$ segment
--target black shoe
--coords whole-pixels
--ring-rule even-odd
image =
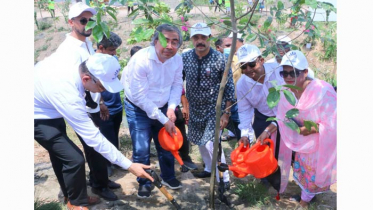
[[[121,185],[113,181],[109,180],[108,182],[108,186],[107,184],[108,188],[113,189],[117,189],[121,187]]]
[[[104,199],[109,201],[113,201],[118,200],[118,197],[108,188],[91,188],[92,193],[96,194],[103,198]]]
[[[182,188],[182,183],[175,178],[174,178],[170,180],[166,182],[167,181],[162,180],[161,183],[166,186],[173,190]]]
[[[188,168],[190,170],[195,170],[199,168],[194,164],[190,158],[189,159],[183,160],[184,166]]]
[[[138,190],[137,197],[142,198],[149,198],[151,195],[152,187],[149,185],[140,185]]]
[[[200,173],[196,173],[194,176],[198,178],[202,178],[211,177],[211,173],[206,171],[204,171]]]

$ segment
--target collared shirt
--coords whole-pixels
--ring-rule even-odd
[[[69,34],[66,34],[66,38],[60,45],[57,49],[56,52],[60,53],[63,58],[63,62],[66,63],[70,64],[74,66],[72,69],[74,69],[78,68],[80,64],[89,58],[89,56],[94,54],[95,52],[92,46],[92,42],[90,41],[88,37],[87,37],[85,42],[83,42],[71,36],[71,33],[67,33]],[[100,93],[92,93],[91,91],[91,96],[93,100],[97,103],[99,103],[100,99]],[[100,107],[98,105],[95,109],[89,108],[91,107],[86,107],[87,111],[91,113],[95,113],[100,111]]]
[[[34,119],[49,119],[64,118],[73,129],[75,131],[80,135],[88,146],[92,147],[98,152],[111,162],[127,169],[129,168],[132,162],[122,155],[120,151],[103,136],[93,122],[88,116],[85,106],[86,102],[84,98],[84,88],[80,77],[78,68],[72,69],[71,65],[61,61],[64,59],[57,51],[49,57],[38,63],[34,68]]]
[[[242,75],[237,84],[237,100],[239,100],[238,105],[238,110],[240,122],[239,126],[238,126],[241,131],[241,136],[247,136],[252,142],[254,139],[254,131],[251,124],[254,114],[254,107],[261,113],[267,116],[276,116],[277,107],[270,109],[267,104],[268,89],[273,86],[270,81],[276,80],[278,85],[284,84],[283,78],[279,75],[278,71],[274,71],[270,66],[265,63],[262,65],[264,66],[266,75],[263,84],[255,81],[246,75]],[[245,95],[248,91],[249,93]]]
[[[183,65],[181,55],[177,54],[163,63],[158,59],[154,45],[140,50],[131,58],[127,66],[123,71],[124,90],[126,98],[147,113],[147,116],[151,119],[155,119],[164,124],[169,120],[161,111],[159,108],[164,107],[168,102],[168,109],[172,109],[175,110],[176,106],[180,104],[183,83],[182,78],[182,71]]]

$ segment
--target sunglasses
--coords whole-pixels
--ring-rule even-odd
[[[247,65],[248,66],[252,68],[256,66],[257,62],[257,60],[254,60],[256,61],[246,63],[240,67],[243,71],[244,70],[247,69]]]
[[[87,21],[94,21],[94,20],[90,18],[89,19],[85,18],[83,18],[79,20],[79,21],[81,25],[85,25],[89,22]]]
[[[297,78],[300,74],[301,70],[297,69],[294,70],[296,71],[289,71],[291,72],[284,71],[280,71],[279,73],[281,77],[285,78],[289,76],[290,74],[290,77],[294,78],[296,76]]]

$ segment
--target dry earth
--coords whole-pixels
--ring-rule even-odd
[[[172,209],[172,205],[168,202],[166,198],[159,190],[155,188],[150,199],[143,200],[139,200],[136,195],[138,185],[134,175],[123,170],[116,169],[114,175],[110,179],[122,185],[122,188],[114,191],[121,201],[115,202],[108,202],[104,201],[97,205],[90,207],[94,210],[115,209]],[[62,200],[58,197],[59,191],[59,185],[52,169],[47,151],[35,142],[34,147],[34,177],[35,199],[37,198],[45,201],[51,201]],[[203,179],[194,178],[191,172],[183,173],[177,170],[177,178],[182,181],[184,187],[180,190],[168,190],[182,207],[184,209],[208,209],[209,203],[209,178]],[[65,38],[65,34],[69,32],[69,26],[65,23],[61,14],[57,8],[56,14],[61,19],[54,26],[44,31],[38,31],[35,25],[35,38],[34,50],[39,52],[34,61],[39,61],[48,56],[56,50],[58,46]],[[238,179],[231,174],[232,188],[227,196],[234,205],[233,209],[295,209],[300,208],[298,204],[289,200],[289,197],[300,192],[299,188],[294,182],[290,182],[286,190],[279,201],[274,200],[276,193],[273,189],[268,190],[271,196],[270,205],[262,206],[258,205],[254,206],[250,206],[233,193]],[[119,7],[118,22],[118,27],[113,30],[121,36],[124,42],[121,47],[122,51],[120,57],[128,57],[128,51],[134,45],[127,45],[125,41],[128,37],[132,26],[128,17],[127,17],[127,7]],[[310,207],[317,209],[336,209],[337,184],[333,184],[329,192],[317,196],[317,202]],[[328,71],[334,69],[334,64],[325,62],[319,62],[313,52],[319,52],[321,47],[317,45],[307,52],[307,57],[310,62],[311,67],[317,68],[321,71]],[[198,164],[199,170],[203,170],[202,163],[197,146],[192,146],[191,155],[194,162]],[[190,21],[191,24],[205,20],[198,9],[194,9],[191,13],[192,17]],[[228,160],[230,160],[229,155],[234,147],[235,139],[228,142],[223,142],[223,147]],[[128,128],[122,126],[120,134],[121,138],[128,138]],[[152,157],[151,162],[154,167],[158,175],[159,173],[158,161],[156,157]],[[216,200],[215,209],[230,209]],[[222,15],[211,12],[208,7],[203,7],[202,10],[205,14],[212,15]],[[178,4],[177,1],[167,0],[172,9]],[[254,177],[248,176],[239,181],[252,181]],[[47,12],[43,12],[44,19],[50,19],[50,14]],[[214,35],[222,31],[215,27],[212,30]],[[180,50],[189,47],[189,43],[184,43]],[[148,46],[148,42],[143,42],[135,45]],[[175,170],[179,168],[179,164],[175,161]],[[66,30],[61,31],[56,30],[62,27]],[[37,13],[39,21],[41,20],[39,12]],[[128,158],[132,154],[124,153]],[[92,195],[91,191],[88,186],[88,193]],[[292,34],[293,38],[297,34]],[[48,48],[45,50],[40,50],[44,48]],[[87,164],[85,169],[88,170]]]

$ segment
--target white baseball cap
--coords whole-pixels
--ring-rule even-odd
[[[82,2],[79,2],[74,4],[70,7],[69,14],[69,19],[71,19],[78,16],[82,13],[86,11],[90,12],[94,15],[98,12],[95,9],[88,6]]]
[[[257,46],[249,44],[244,44],[246,45],[242,45],[237,51],[238,63],[242,63],[251,62],[255,61],[258,57],[262,55],[261,52]]]
[[[183,48],[182,53],[185,53],[193,49],[189,48],[185,48],[187,49],[184,49]]]
[[[207,36],[211,35],[211,31],[210,27],[208,27],[206,23],[197,23],[193,25],[191,29],[191,33],[190,37],[192,37],[197,34],[199,34]]]
[[[283,57],[280,66],[288,65],[286,66],[292,66],[297,69],[300,70],[308,69],[308,62],[306,58],[302,52],[298,50],[294,50],[287,52]]]
[[[279,43],[284,42],[285,42],[289,44],[291,44],[291,38],[286,35],[281,35],[283,36],[280,36],[276,38],[276,42],[281,42]]]
[[[96,54],[90,56],[86,62],[86,65],[90,73],[92,74],[98,79],[108,92],[115,93],[119,92],[119,91],[123,90],[123,86],[117,77],[119,73],[121,68],[119,63],[115,57],[107,54],[98,53],[94,53]]]
[[[242,33],[237,33],[237,37],[238,39],[242,38]],[[233,32],[231,32],[228,37],[229,38],[233,38]]]

